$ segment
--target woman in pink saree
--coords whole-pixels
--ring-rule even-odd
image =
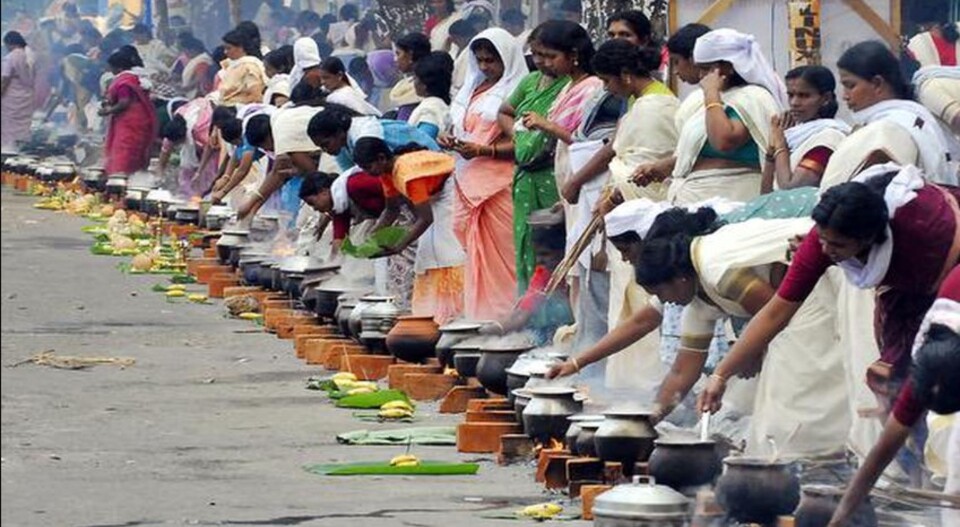
[[[0,143],[4,148],[15,146],[16,141],[29,139],[31,121],[34,108],[35,68],[32,54],[27,48],[27,43],[19,33],[12,31],[3,36],[3,41],[10,53],[2,59],[2,107],[3,125],[0,129]]]
[[[105,170],[107,174],[129,174],[148,168],[151,149],[157,134],[158,123],[156,113],[148,93],[141,84],[141,79],[129,70],[144,66],[135,48],[131,46],[122,46],[108,58],[107,62],[115,76],[110,83],[103,105],[99,112],[102,116],[109,116],[109,125],[105,145]]]
[[[514,169],[513,143],[504,137],[497,121],[499,107],[528,71],[521,49],[514,37],[501,28],[491,28],[477,35],[470,43],[468,70],[465,82],[451,105],[451,118],[454,128],[454,136],[440,136],[440,145],[459,153],[456,180],[456,196],[454,229],[466,253],[464,310],[467,317],[474,319],[500,319],[512,311],[516,289],[515,251],[513,237],[513,207],[511,187]]]

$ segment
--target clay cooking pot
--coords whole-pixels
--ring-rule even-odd
[[[432,316],[401,316],[387,335],[386,342],[387,349],[399,360],[415,363],[423,363],[427,358],[435,356],[435,347],[441,336],[440,331]]]

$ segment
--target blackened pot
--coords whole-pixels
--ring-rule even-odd
[[[793,463],[785,461],[771,461],[765,458],[751,457],[728,457],[723,460],[725,470],[717,482],[716,491],[717,501],[732,519],[741,523],[756,523],[765,524],[775,522],[778,516],[791,514],[796,508],[800,500],[800,485]]]
[[[649,472],[659,482],[677,490],[712,483],[722,470],[721,456],[718,451],[717,444],[712,440],[702,441],[691,438],[659,438],[654,443],[655,447],[649,459]]]

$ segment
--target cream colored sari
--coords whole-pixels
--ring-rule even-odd
[[[684,103],[678,113],[678,120],[682,119],[682,126],[676,152],[677,159],[668,192],[668,198],[675,206],[695,203],[718,197],[746,202],[760,194],[760,170],[748,168],[693,170],[700,153],[707,141],[706,124],[706,110],[702,103],[702,91],[692,95],[695,99]],[[765,88],[749,85],[731,89],[722,93],[723,102],[734,109],[758,146],[758,167],[764,163],[763,154],[767,149],[771,117],[780,112],[774,97]]]
[[[666,184],[656,183],[641,188],[632,182],[632,174],[639,164],[671,156],[677,140],[677,130],[674,119],[679,105],[677,97],[655,94],[639,97],[620,121],[612,144],[616,155],[609,165],[610,177],[608,185],[618,189],[625,200],[644,198],[659,201],[666,200]],[[661,381],[667,369],[659,357],[659,334],[652,332],[606,360],[606,385],[610,388],[628,388],[652,390]],[[607,244],[608,268],[610,275],[610,301],[608,311],[608,328],[614,328],[648,305],[650,297],[635,281],[632,264],[622,260],[620,253],[612,244]]]
[[[837,294],[830,280],[821,281],[787,326],[769,345],[760,374],[748,436],[747,452],[753,455],[771,455],[768,436],[773,438],[781,455],[825,455],[844,450],[851,422],[842,353],[836,340]],[[789,240],[794,236],[807,233],[814,223],[808,218],[781,220],[753,220],[726,226],[712,234],[695,239],[691,245],[691,259],[698,273],[701,290],[716,307],[733,316],[742,314],[740,303],[751,287],[749,278],[754,274],[768,281],[771,263],[785,263]],[[691,315],[684,311],[684,334]],[[709,329],[713,326],[707,321],[701,327]],[[745,274],[743,270],[752,270],[753,274]]]

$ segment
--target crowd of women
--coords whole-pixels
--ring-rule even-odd
[[[88,49],[102,51],[109,75],[99,76],[96,57],[69,55],[62,61],[76,106],[102,92],[101,116],[107,116],[106,172],[128,174],[145,168],[160,136],[162,169],[179,157],[180,194],[230,203],[242,221],[267,212],[290,214],[304,252],[326,260],[396,224],[404,233],[369,260],[349,264],[369,271],[376,288],[412,311],[445,323],[461,318],[486,321],[487,334],[530,330],[543,342],[569,343],[576,353],[548,373],[552,378],[582,373],[616,387],[656,389],[656,420],[667,419],[680,404],[708,413],[725,406],[750,417],[746,451],[763,454],[773,440],[782,455],[827,456],[852,448],[866,458],[834,520],[840,526],[895,456],[902,474],[921,475],[925,410],[948,414],[960,410],[959,212],[960,110],[959,25],[946,22],[933,5],[929,27],[911,40],[904,58],[876,40],[854,44],[835,63],[840,81],[824,66],[802,66],[780,75],[771,66],[754,37],[734,29],[687,24],[659,44],[644,13],[630,10],[609,17],[606,40],[597,46],[579,23],[579,1],[564,1],[554,17],[527,32],[522,13],[506,10],[494,25],[490,5],[478,0],[457,11],[450,0],[437,0],[423,30],[390,40],[354,10],[341,11],[340,22],[306,12],[264,41],[257,25],[246,21],[227,33],[212,55],[190,34],[181,35],[174,53],[138,25],[129,44],[116,37]],[[23,36],[10,32],[3,39],[10,51],[3,63],[4,144],[28,131],[38,68]],[[664,81],[666,71],[695,88],[681,101]],[[952,461],[960,460],[960,420],[955,420],[949,441]],[[185,98],[161,98],[157,87],[172,84]],[[960,492],[960,470],[953,466],[946,491]],[[841,95],[850,121],[837,119]]]

